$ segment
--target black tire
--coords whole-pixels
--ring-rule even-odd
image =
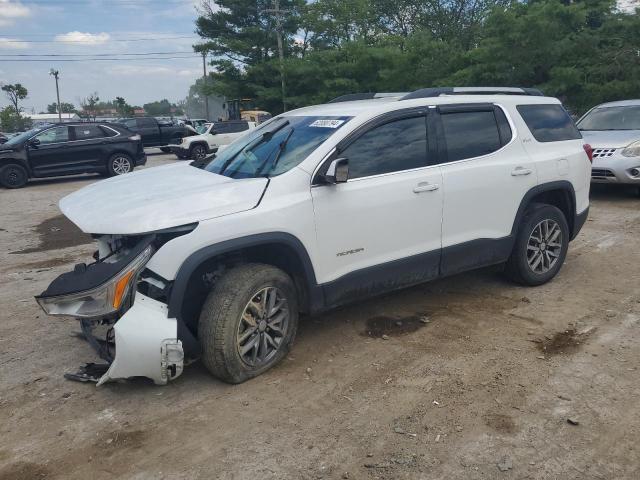
[[[189,158],[193,159],[194,160],[201,160],[205,158],[207,154],[207,149],[204,145],[200,144],[196,144],[191,146],[189,153]]]
[[[11,189],[22,188],[27,184],[28,178],[28,172],[24,166],[17,164],[9,164],[1,167],[0,170],[0,185],[6,188]]]
[[[124,153],[116,153],[109,158],[107,162],[107,172],[109,176],[115,176],[124,174],[132,172],[134,169],[134,163],[131,157]],[[124,171],[126,163],[128,161],[128,169]]]
[[[290,277],[278,268],[262,264],[247,264],[228,270],[215,284],[204,303],[200,316],[198,328],[198,335],[202,348],[202,360],[207,369],[216,377],[228,383],[237,384],[261,374],[281,361],[288,353],[295,338],[298,322],[298,307],[296,289]],[[248,364],[240,352],[239,336],[249,330],[240,331],[243,325],[241,319],[250,302],[257,297],[264,288],[274,288],[286,300],[285,307],[279,311],[288,313],[288,320],[282,322],[284,333],[278,345],[269,355],[265,355],[264,362],[253,365]],[[258,345],[263,337],[259,336],[269,331],[258,318],[255,333],[258,337]],[[271,348],[267,344],[265,339],[265,348]],[[254,333],[247,338],[255,338]],[[246,346],[253,340],[248,340]]]
[[[555,206],[535,203],[528,207],[520,223],[514,247],[510,257],[506,264],[505,272],[509,278],[518,283],[529,286],[535,286],[543,284],[553,279],[563,265],[567,253],[570,236],[568,224],[563,212]],[[547,271],[535,271],[529,263],[529,242],[536,227],[546,220],[555,223],[560,231],[560,240],[555,242],[561,246],[557,248],[556,257],[551,257],[552,252],[541,232],[540,236],[542,240],[537,247],[538,251],[533,250],[532,255],[547,256],[543,258],[536,257],[532,260],[549,261],[549,267]],[[552,265],[548,259],[556,258]],[[534,266],[540,264],[534,261]],[[536,243],[534,238],[532,243]],[[543,253],[548,250],[548,254]]]
[[[164,153],[170,153],[171,151],[169,147],[160,147],[159,149]]]

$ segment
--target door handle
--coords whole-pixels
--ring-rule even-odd
[[[426,182],[422,182],[417,185],[413,188],[413,192],[417,194],[418,193],[426,192],[435,191],[439,189],[439,185],[437,184],[431,184]]]
[[[519,166],[514,169],[511,173],[512,176],[525,176],[531,174],[533,171],[530,169]]]

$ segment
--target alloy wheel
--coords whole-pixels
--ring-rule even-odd
[[[557,263],[561,253],[563,240],[562,231],[559,225],[556,221],[549,219],[545,219],[538,223],[533,229],[527,244],[527,260],[529,267],[534,273],[543,274],[552,269]]]
[[[206,157],[206,153],[205,149],[201,146],[196,146],[193,151],[193,155],[195,160],[200,160]]]
[[[113,170],[117,175],[120,175],[128,173],[131,171],[131,165],[130,160],[126,157],[119,157],[114,158],[112,162]]]
[[[244,363],[252,367],[259,367],[267,363],[272,359],[283,343],[289,329],[289,317],[288,302],[279,289],[272,287],[265,287],[254,294],[245,307],[238,326],[236,338],[237,348],[240,357]]]

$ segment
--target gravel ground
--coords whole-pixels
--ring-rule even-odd
[[[97,358],[86,343],[72,335],[79,329],[76,320],[45,317],[33,299],[52,279],[88,257],[94,247],[58,213],[57,202],[61,197],[99,178],[88,176],[38,181],[21,190],[0,192],[0,480],[13,479],[342,479],[640,479],[640,343],[640,200],[627,190],[598,189],[592,193],[591,216],[579,237],[572,243],[563,270],[553,282],[537,288],[522,288],[506,282],[495,268],[460,275],[354,305],[314,318],[303,319],[296,343],[288,359],[268,373],[243,385],[231,386],[213,380],[199,363],[188,367],[178,380],[162,388],[143,380],[96,386],[66,381],[61,375]],[[149,155],[149,167],[173,161],[170,155]]]

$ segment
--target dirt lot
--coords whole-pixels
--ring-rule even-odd
[[[46,318],[33,299],[53,278],[84,259],[94,249],[58,215],[57,200],[97,178],[36,181],[25,189],[0,193],[0,480],[13,479],[342,479],[640,479],[640,200],[630,192],[602,189],[593,192],[591,216],[580,236],[572,243],[565,266],[553,283],[537,288],[521,288],[503,280],[496,268],[465,274],[348,307],[317,318],[305,318],[290,357],[277,368],[243,385],[231,386],[216,381],[198,364],[188,367],[177,381],[161,388],[142,380],[97,387],[65,380],[61,375],[97,358],[86,343],[71,335],[79,328],[74,319]],[[169,161],[170,156],[150,156],[150,166]]]

